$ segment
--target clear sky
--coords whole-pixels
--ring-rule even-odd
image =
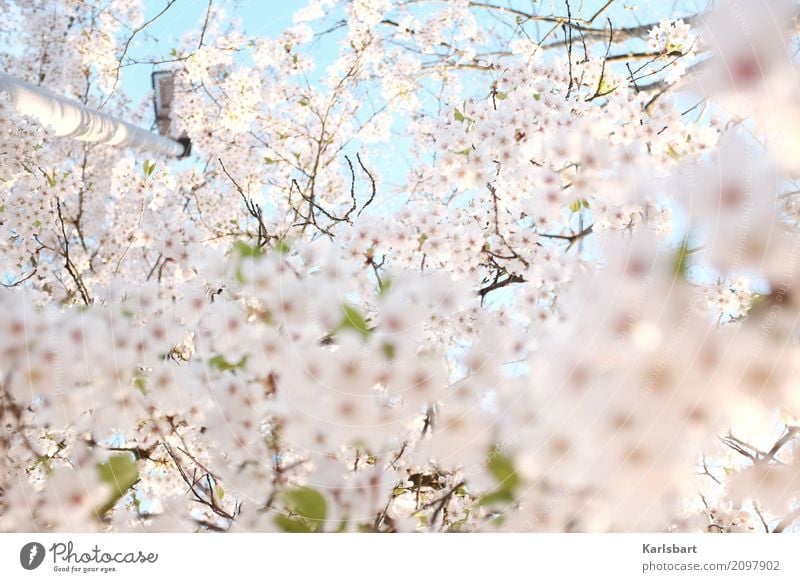
[[[154,56],[167,57],[172,49],[178,46],[180,37],[188,32],[199,30],[208,8],[208,0],[176,0],[175,4],[136,38],[128,54],[135,57]],[[250,36],[274,37],[291,25],[294,12],[307,5],[308,0],[214,0],[214,7],[223,7],[225,21],[236,19],[240,20],[245,33]],[[603,15],[611,18],[618,26],[657,21],[669,13],[677,16],[694,13],[702,9],[703,0],[617,0]],[[122,87],[135,103],[150,97],[152,65],[138,65],[123,69]],[[546,13],[566,14],[566,2],[562,0],[541,0],[535,3],[528,0],[482,0],[490,3]],[[573,0],[570,4],[573,16],[589,17],[605,4],[606,0]],[[167,0],[143,0],[146,21],[157,15],[167,5]],[[325,60],[332,60],[335,56],[330,43],[316,46],[319,69],[324,69]],[[677,216],[675,243],[684,235],[686,224]],[[399,184],[404,173],[395,167],[391,173]],[[605,27],[605,22],[599,17],[594,27]],[[532,23],[534,36],[536,36],[536,23]]]
[[[198,30],[208,8],[208,0],[176,0],[175,4],[161,17],[138,36],[130,52],[136,55],[151,54],[165,56],[176,46],[181,35],[192,30]],[[292,17],[295,11],[307,5],[308,0],[214,0],[214,6],[225,8],[225,19],[237,18],[241,20],[245,33],[249,35],[273,37],[292,24]],[[680,15],[696,12],[705,3],[701,0],[618,0],[602,15],[611,17],[615,23],[628,25],[655,21],[667,14]],[[141,99],[151,86],[150,75],[153,68],[144,65],[126,68],[122,81],[124,90],[135,100]],[[543,13],[566,14],[566,3],[562,0],[483,0],[490,3]],[[589,17],[605,4],[606,0],[574,0],[570,3],[573,16]],[[149,20],[163,9],[168,0],[142,0],[145,7],[145,20]],[[599,28],[605,25],[605,21],[595,23]],[[531,23],[535,30],[537,23]]]
[[[136,38],[128,54],[135,57],[154,56],[167,57],[172,49],[178,46],[180,37],[190,31],[199,31],[208,7],[208,0],[176,0],[174,5]],[[291,25],[294,12],[307,5],[308,0],[214,0],[214,7],[223,7],[225,21],[236,19],[240,20],[245,33],[250,36],[274,37]],[[669,14],[677,16],[694,13],[703,8],[703,0],[616,0],[593,25],[598,28],[606,25],[603,17],[610,17],[617,27],[657,21]],[[138,65],[123,69],[122,87],[135,103],[150,97],[152,65]],[[566,14],[566,0],[482,0],[483,2],[543,13]],[[573,17],[590,17],[606,4],[606,0],[571,0],[570,7]],[[167,5],[167,0],[143,0],[146,21],[157,15]],[[315,46],[318,69],[324,70],[325,61],[335,57],[330,43]],[[397,166],[389,171],[399,184],[404,174]],[[533,37],[542,36],[544,30],[537,30],[538,23],[529,23]],[[679,217],[675,240],[680,240],[685,229]],[[395,146],[401,146],[402,136],[397,136]],[[484,14],[489,19],[493,16],[489,11]],[[552,25],[547,24],[545,30]]]
[[[169,10],[151,25],[135,40],[131,52],[136,55],[154,55],[167,56],[172,48],[176,47],[181,36],[187,32],[200,29],[208,6],[208,0],[177,0]],[[226,19],[238,18],[242,21],[244,29],[247,35],[273,37],[292,24],[292,16],[296,10],[307,5],[307,0],[215,0],[213,5],[224,7]],[[137,101],[150,91],[152,67],[147,65],[142,65],[126,68],[123,73],[122,85],[127,94]],[[166,6],[167,0],[143,0],[146,21],[157,15]]]

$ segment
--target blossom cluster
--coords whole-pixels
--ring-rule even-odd
[[[710,83],[694,108],[671,94],[694,59],[738,56],[737,47],[717,46],[686,18],[616,26],[613,31],[564,21],[564,39],[532,38],[533,28],[504,9],[491,3],[318,0],[296,15],[292,26],[274,39],[252,37],[211,3],[199,29],[186,34],[169,58],[150,62],[175,74],[174,133],[192,139],[192,158],[180,163],[54,137],[42,122],[18,114],[0,94],[0,310],[0,531],[14,531],[749,531],[790,528],[800,492],[797,312],[798,196],[792,185],[798,136],[790,122],[772,141],[776,111],[795,119],[796,102],[787,84],[748,77],[749,86]],[[48,28],[38,2],[18,1],[20,42],[30,40],[21,54],[0,52],[11,73],[119,114],[127,101],[117,79],[124,66],[142,65],[124,31],[146,25],[139,2],[116,0],[98,5],[60,0],[51,3],[57,24]],[[748,12],[756,49],[774,57],[765,16]],[[313,41],[330,33],[339,53],[322,68]],[[644,66],[622,58],[635,34],[649,49]]]

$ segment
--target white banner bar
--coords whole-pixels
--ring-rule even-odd
[[[78,579],[121,581],[166,580],[186,581],[193,580],[328,580],[404,582],[441,579],[456,580],[651,580],[800,581],[800,539],[794,535],[576,534],[444,534],[440,535],[410,534],[381,535],[373,534],[103,534],[1,534],[0,539],[0,580],[26,581]]]
[[[104,143],[117,146],[150,151],[158,155],[162,155],[178,157],[184,154],[185,146],[179,142],[145,130],[130,123],[93,109],[43,88],[12,77],[0,71],[0,93],[7,93],[11,103],[18,113],[37,117],[43,125],[51,125],[56,136],[69,136],[79,140]]]

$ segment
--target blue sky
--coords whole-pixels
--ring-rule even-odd
[[[208,0],[178,0],[169,10],[138,36],[128,54],[135,57],[155,56],[167,57],[172,49],[178,46],[180,37],[190,31],[199,31],[208,7]],[[307,5],[308,0],[214,0],[214,6],[223,8],[226,20],[239,19],[246,34],[250,36],[275,37],[292,24],[294,12]],[[695,12],[702,0],[618,0],[591,25],[598,28],[605,27],[605,16],[611,18],[616,27],[656,21],[668,14],[680,15]],[[135,103],[150,98],[152,65],[137,65],[123,69],[122,87]],[[544,1],[533,3],[528,0],[481,0],[499,6],[508,6],[527,11],[534,10],[543,13],[566,14],[565,0]],[[318,64],[317,71],[324,70],[325,64],[335,58],[336,49],[333,40],[339,34],[335,34],[323,43],[312,47]],[[605,0],[575,0],[570,3],[573,16],[590,17],[606,4]],[[168,0],[143,0],[145,8],[145,20],[153,19],[164,7]],[[531,23],[525,27],[534,38],[542,36],[552,25],[548,23]],[[391,170],[392,182],[401,184],[404,172],[398,165]],[[477,11],[486,18],[485,23],[490,24],[495,13],[487,11]],[[625,43],[614,51],[639,48],[631,43]],[[395,138],[395,147],[406,146],[401,135]],[[596,44],[592,50],[603,52],[604,47]],[[681,224],[676,230],[680,232],[685,229]]]
[[[200,29],[208,6],[207,0],[178,0],[175,4],[162,16],[146,29],[137,39],[131,51],[135,55],[158,55],[166,57],[172,48],[176,47],[181,36],[187,32]],[[246,33],[250,35],[273,37],[292,24],[292,16],[296,10],[307,5],[307,0],[241,0],[225,1],[215,0],[214,6],[224,6],[226,19],[236,18],[242,21]],[[152,67],[148,65],[139,65],[123,70],[122,85],[127,94],[137,102],[151,89],[151,79]],[[157,15],[166,6],[166,0],[143,0],[146,21]]]
[[[133,57],[156,56],[167,57],[172,49],[178,46],[180,37],[190,31],[199,31],[208,7],[208,0],[178,0],[171,8],[137,37],[129,52]],[[223,7],[226,20],[239,19],[246,35],[251,36],[275,37],[293,23],[292,17],[295,11],[307,5],[308,0],[213,0],[216,7]],[[591,25],[598,28],[605,26],[604,16],[610,17],[617,27],[657,21],[668,14],[679,15],[696,12],[702,3],[698,0],[676,0],[672,2],[661,0],[618,0]],[[138,65],[123,69],[122,87],[135,103],[150,98],[152,65]],[[589,17],[605,4],[605,0],[577,0],[570,3],[573,16]],[[334,46],[330,37],[326,42],[313,48],[318,62],[318,70],[324,70],[324,64],[336,57]],[[533,9],[543,13],[566,14],[566,3],[562,0],[535,2]],[[149,20],[162,11],[168,0],[143,0],[145,8],[145,20]],[[532,2],[524,0],[481,0],[500,6],[508,6],[530,11]],[[533,37],[540,36],[553,25],[547,24],[538,26],[534,22],[529,30]],[[677,217],[675,242],[679,241],[685,231],[684,221]],[[390,182],[401,183],[404,171],[396,166],[390,174],[395,177]],[[635,45],[626,42],[614,52],[625,49],[634,50]],[[397,136],[395,146],[402,146],[402,136]],[[478,12],[492,19],[491,12]],[[602,52],[605,47],[597,45],[593,48]]]
[[[160,18],[146,29],[136,40],[130,52],[134,55],[152,54],[165,56],[176,46],[181,35],[192,30],[198,30],[207,10],[208,0],[177,0],[175,4]],[[307,5],[308,0],[214,0],[214,5],[224,7],[226,19],[239,18],[247,35],[273,37],[292,24],[292,17],[295,11]],[[618,0],[602,15],[610,17],[618,25],[629,25],[655,21],[667,14],[680,15],[695,12],[703,3],[699,0]],[[137,101],[150,89],[151,67],[143,65],[127,68],[124,72],[122,84],[127,93]],[[527,0],[482,0],[497,5],[513,7],[528,11],[535,10],[545,13],[566,14],[566,3],[562,0],[534,2]],[[589,17],[605,4],[605,0],[575,0],[570,3],[574,16]],[[167,0],[142,0],[145,7],[145,20],[152,18],[165,7]],[[534,22],[529,31],[534,33],[548,29],[551,25],[543,23],[539,29]],[[592,24],[597,27],[603,27],[606,23],[602,17]],[[322,59],[331,55],[321,54]],[[487,18],[492,13],[486,12]]]

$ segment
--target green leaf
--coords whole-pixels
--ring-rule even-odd
[[[365,338],[369,335],[371,330],[369,328],[365,317],[354,307],[344,304],[343,309],[344,314],[342,320],[336,329],[336,331],[340,331],[344,329],[351,329],[355,331]]]
[[[685,278],[690,265],[690,250],[687,238],[683,238],[673,260],[673,272],[676,277]]]
[[[391,277],[387,276],[379,281],[379,285],[378,292],[379,296],[384,296],[391,289],[393,281]]]
[[[479,501],[479,505],[486,506],[491,506],[500,504],[507,505],[513,502],[514,498],[513,494],[509,491],[505,490],[495,490],[481,497]]]
[[[756,293],[751,296],[751,312],[767,303],[770,296],[764,294]]]
[[[512,460],[495,449],[490,454],[487,464],[487,468],[492,475],[497,481],[500,486],[504,489],[512,491],[520,484],[520,479],[514,468]]]
[[[327,505],[324,496],[313,488],[305,486],[283,492],[283,498],[286,505],[292,512],[307,519],[317,521],[325,521],[327,514]]]
[[[455,108],[454,111],[454,119],[459,122],[463,122],[467,119],[463,113],[457,108]]]
[[[290,247],[283,239],[279,240],[275,243],[275,249],[282,254],[288,254],[290,251]]]
[[[244,355],[237,363],[231,363],[226,360],[224,356],[220,355],[216,355],[210,359],[208,364],[222,372],[239,369],[243,369],[246,365],[248,355]]]
[[[46,179],[50,187],[55,187],[56,185],[55,168],[52,175],[49,174],[45,174]]]
[[[146,159],[143,163],[143,168],[144,174],[146,178],[151,176],[155,170],[156,164]]]
[[[281,497],[287,510],[296,516],[277,515],[274,522],[286,532],[303,532],[308,533],[322,531],[322,527],[327,516],[327,504],[324,497],[316,490],[310,487],[302,487],[284,491]]]
[[[112,491],[110,496],[106,503],[98,509],[98,514],[102,515],[114,507],[116,504],[138,480],[138,468],[131,454],[125,453],[112,456],[106,461],[98,465],[98,471],[101,481],[110,485]]]
[[[134,373],[133,381],[134,385],[143,395],[147,395],[146,382],[146,377],[143,371],[138,368]]]
[[[496,99],[500,100],[504,100],[507,99],[508,95],[506,92],[498,91],[500,92],[496,92],[495,95]]]
[[[470,514],[470,510],[466,508],[465,512],[464,517],[452,523],[448,530],[451,531],[460,531],[461,527],[466,524],[466,523],[469,518]]]
[[[611,86],[607,79],[603,77],[598,87],[597,92],[598,95],[606,95],[612,92],[616,89],[616,86]]]
[[[680,43],[675,43],[668,40],[665,48],[668,56],[681,56],[683,53],[683,45]]]
[[[393,343],[388,342],[384,342],[381,346],[381,352],[385,355],[387,359],[392,360],[395,358],[396,352],[396,348]]]
[[[250,245],[243,241],[239,240],[234,243],[234,248],[239,254],[242,258],[259,258],[264,255],[264,250],[254,245]]]
[[[275,515],[274,522],[284,533],[314,533],[314,530],[309,527],[308,523],[301,519],[288,517],[283,515]]]
[[[516,497],[515,491],[522,482],[514,467],[513,462],[508,456],[504,455],[495,447],[489,454],[486,466],[490,474],[494,477],[498,484],[496,488],[480,498],[479,505],[488,506],[502,504],[506,505],[512,503]]]
[[[570,211],[574,213],[579,211],[583,208],[589,209],[590,208],[588,200],[584,198],[578,198],[569,203],[569,207]]]

